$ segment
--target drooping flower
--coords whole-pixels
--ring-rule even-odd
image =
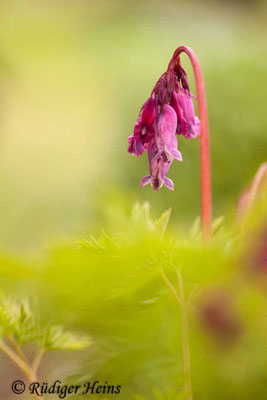
[[[150,169],[150,175],[144,176],[140,183],[141,187],[151,182],[153,189],[157,191],[163,184],[171,190],[173,191],[174,186],[172,180],[166,176],[173,160],[176,159],[182,162],[182,155],[177,149],[177,145],[178,143],[176,135],[177,119],[175,112],[171,106],[164,104],[162,113],[160,115],[158,125],[158,131],[154,138],[153,137],[149,143],[148,154]]]
[[[186,74],[179,62],[168,69],[159,79],[152,91],[150,98],[146,101],[141,109],[140,114],[135,125],[133,135],[128,138],[129,145],[128,152],[136,156],[141,156],[148,148],[148,154],[150,170],[150,174],[141,179],[140,187],[150,183],[155,191],[164,185],[172,191],[174,186],[172,181],[166,176],[173,160],[176,159],[182,162],[182,157],[177,148],[178,144],[177,135],[182,135],[188,139],[195,138],[200,134],[200,124],[199,120],[194,114],[194,107],[191,94],[189,88]]]

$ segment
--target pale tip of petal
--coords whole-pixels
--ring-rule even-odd
[[[151,183],[151,179],[150,175],[146,175],[148,176],[144,176],[141,180],[139,186],[142,187],[150,183]]]
[[[172,180],[166,177],[164,180],[164,184],[169,190],[174,191],[174,184]]]
[[[170,154],[176,159],[181,162],[183,161],[182,155],[180,151],[176,150],[172,150],[174,149],[170,150]]]

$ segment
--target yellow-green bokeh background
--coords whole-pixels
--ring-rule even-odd
[[[227,400],[266,400],[266,293],[259,284],[263,279],[255,263],[254,279],[247,279],[243,264],[245,250],[254,248],[252,231],[266,219],[266,203],[254,212],[257,218],[240,233],[233,217],[237,199],[262,162],[267,160],[267,28],[266,24],[267,6],[265,1],[105,0],[14,1],[0,0],[0,293],[19,301],[25,297],[39,309],[41,324],[62,324],[65,328],[91,336],[93,346],[82,352],[46,354],[38,376],[44,380],[65,379],[72,374],[72,383],[79,379],[107,380],[123,386],[122,400],[184,400],[180,311],[158,271],[163,266],[175,286],[178,278],[170,266],[170,260],[182,269],[187,295],[196,287],[222,289],[233,297],[243,334],[226,349],[223,342],[215,345],[205,335],[197,320],[198,298],[194,299],[189,314],[193,388],[196,400],[220,399]],[[138,159],[127,154],[127,138],[131,133],[140,108],[159,77],[166,68],[175,48],[183,44],[192,46],[201,61],[206,85],[210,124],[214,217],[226,215],[226,222],[210,247],[204,247],[188,229],[199,214],[199,173],[198,140],[179,139],[179,148],[183,155],[184,163],[173,162],[169,175],[175,183],[174,194],[163,187],[157,194],[149,187],[139,188],[139,179],[149,171],[146,155]],[[171,206],[172,214],[165,237],[151,229],[151,220],[146,225],[147,205],[131,214],[134,203],[150,201],[152,219]],[[10,385],[14,379],[22,377],[6,357],[0,354],[0,398],[13,400]],[[195,93],[192,72],[185,55],[181,60],[188,73],[191,91]],[[92,245],[78,240],[90,240],[92,232],[96,238]],[[25,353],[31,356],[33,348],[26,346]]]
[[[177,45],[186,44],[194,48],[201,62],[206,83],[211,132],[212,174],[215,216],[225,214],[232,208],[240,192],[262,161],[266,160],[267,131],[266,15],[265,2],[175,1],[118,1],[114,0],[88,1],[5,1],[0,2],[1,15],[0,58],[1,71],[0,80],[0,117],[1,148],[0,157],[0,239],[2,248],[14,248],[24,251],[35,249],[55,237],[81,237],[95,221],[101,223],[101,213],[97,213],[97,203],[111,202],[118,191],[126,194],[131,204],[135,200],[149,200],[156,211],[173,207],[173,222],[190,224],[199,213],[199,198],[198,143],[181,138],[179,144],[184,160],[183,164],[174,163],[169,175],[175,181],[175,193],[169,193],[166,188],[155,194],[150,187],[139,189],[139,180],[148,170],[146,154],[139,160],[126,153],[127,138],[131,133],[139,110],[159,76],[164,70]],[[194,88],[191,69],[184,56],[183,63],[188,70],[192,92]]]

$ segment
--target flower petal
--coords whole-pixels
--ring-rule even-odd
[[[173,158],[174,158],[181,162],[183,161],[182,157],[182,153],[181,155],[180,151],[172,149],[170,150],[169,151],[169,152]]]
[[[163,181],[164,184],[169,190],[174,191],[174,185],[172,180],[166,177],[165,177]]]
[[[140,183],[139,186],[142,187],[150,183],[151,183],[151,177],[152,176],[149,175],[145,176],[142,178]]]

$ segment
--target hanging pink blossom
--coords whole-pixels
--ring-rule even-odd
[[[182,161],[181,153],[178,150],[178,144],[177,135],[181,135],[188,139],[195,138],[200,134],[200,122],[194,113],[194,106],[188,84],[187,79],[187,75],[179,63],[166,72],[160,77],[153,90],[149,99],[145,102],[135,125],[133,135],[128,138],[129,145],[128,152],[136,156],[141,156],[148,148],[148,154],[150,170],[150,175],[144,176],[141,181],[140,187],[150,183],[155,191],[164,185],[172,191],[174,187],[173,182],[166,176],[174,159]]]

